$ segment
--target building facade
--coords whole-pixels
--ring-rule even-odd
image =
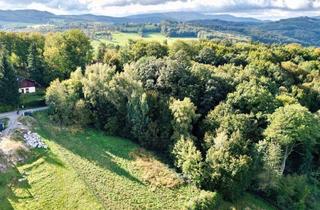
[[[36,92],[36,82],[28,79],[21,79],[19,82],[19,93],[23,94],[32,93]]]

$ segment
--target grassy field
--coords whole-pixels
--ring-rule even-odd
[[[103,42],[107,44],[113,44],[123,46],[127,44],[130,39],[135,40],[143,39],[149,41],[154,41],[163,42],[166,40],[167,40],[169,45],[175,41],[178,40],[190,41],[191,40],[197,40],[197,38],[171,38],[166,37],[160,33],[147,33],[143,38],[137,33],[129,33],[116,32],[112,33],[112,40],[103,39],[99,40],[96,40],[92,41],[92,44],[95,49],[98,46],[99,42]]]
[[[21,108],[22,106],[25,108],[33,108],[38,107],[45,106],[45,89],[42,89],[38,88],[36,93],[20,94],[19,104],[20,103],[19,107]],[[0,113],[13,111],[17,110],[18,104],[14,106],[2,105],[0,103]]]
[[[35,93],[21,94],[20,97],[20,107],[22,106],[25,108],[31,108],[45,106],[45,89],[39,89],[39,87]]]
[[[129,209],[182,209],[185,203],[198,194],[199,190],[193,186],[181,184],[176,174],[165,165],[156,159],[154,155],[143,150],[129,140],[107,136],[103,133],[93,130],[81,130],[73,128],[61,128],[49,122],[46,114],[36,114],[37,124],[34,129],[42,136],[49,147],[49,150],[35,150],[30,161],[12,170],[6,174],[0,176],[0,210],[7,210],[15,209],[20,210],[62,210],[66,209],[70,210]],[[220,209],[273,209],[262,201],[248,194],[244,198],[233,204],[224,201]],[[12,177],[16,177],[13,182],[8,182]],[[16,180],[26,177],[21,183]],[[148,154],[148,158],[144,158],[142,154]]]
[[[182,186],[172,189],[164,187],[158,187],[146,182],[143,172],[137,168],[136,162],[129,154],[138,149],[137,145],[127,140],[118,138],[105,136],[103,133],[91,130],[80,131],[69,129],[61,129],[47,122],[45,115],[39,115],[40,127],[35,128],[45,140],[51,150],[27,164],[18,167],[17,175],[27,175],[27,182],[22,186],[18,185],[14,185],[6,190],[1,189],[2,194],[2,199],[0,203],[0,209],[13,209],[29,210],[70,209],[68,210],[78,209],[178,209],[187,201],[198,193],[197,188],[190,186]]]
[[[242,198],[237,201],[233,202],[234,203],[223,201],[219,208],[219,210],[276,210],[276,208],[267,203],[263,200],[260,198],[255,196],[248,193],[246,193]]]

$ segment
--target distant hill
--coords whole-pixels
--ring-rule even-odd
[[[304,45],[311,45],[320,46],[320,18],[302,17],[293,18],[270,22],[232,22],[217,20],[195,20],[187,22],[192,25],[204,27],[214,30],[225,32],[234,33],[242,35],[251,37],[255,41],[260,41],[266,43],[290,43],[295,42]]]
[[[59,21],[72,22],[78,21],[91,22],[117,23],[122,23],[128,21],[124,18],[122,18],[103,16],[98,16],[89,14],[81,15],[55,15],[55,14],[44,11],[30,10],[0,10],[0,21],[6,22],[25,23],[43,24],[55,22]]]
[[[212,15],[204,14],[196,12],[170,12],[168,13],[159,13],[143,14],[128,16],[125,18],[127,19],[134,22],[149,22],[158,23],[164,20],[168,20],[175,21],[183,22],[195,20],[203,20],[205,19],[210,20],[214,19],[227,21],[240,22],[263,22],[257,19],[251,18],[236,17],[231,15]]]
[[[279,20],[280,21],[261,21],[253,18],[237,17],[230,15],[220,15],[204,14],[196,12],[176,12],[160,13],[142,14],[123,17],[119,17],[101,16],[89,14],[79,15],[55,15],[55,14],[43,11],[31,10],[0,10],[0,22],[3,26],[7,23],[43,24],[68,23],[78,22],[83,23],[97,23],[117,24],[132,23],[138,24],[149,23],[159,23],[166,20],[187,23],[190,27],[194,26],[206,28],[219,32],[227,33],[249,37],[253,40],[268,43],[288,43],[295,42],[304,45],[313,45],[320,46],[320,17],[302,17]]]
[[[0,21],[7,22],[12,22],[21,23],[19,22],[28,23],[44,23],[48,22],[53,19],[57,16],[53,14],[48,12],[33,10],[0,10]]]
[[[208,15],[200,13],[194,12],[180,12],[160,13],[156,13],[135,15],[124,17],[119,17],[101,16],[89,14],[79,15],[55,15],[55,14],[43,11],[31,10],[0,10],[0,21],[9,22],[14,22],[33,23],[37,24],[42,23],[46,23],[58,21],[63,21],[67,22],[78,21],[95,22],[110,23],[114,24],[121,23],[159,23],[162,21],[167,20],[183,22],[194,20],[211,19],[216,19],[229,21],[240,22],[260,22],[259,20],[251,18],[247,18],[237,17],[229,15]]]

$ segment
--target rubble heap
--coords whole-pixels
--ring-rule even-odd
[[[46,150],[47,146],[47,145],[43,143],[43,142],[41,138],[37,133],[33,133],[30,131],[29,131],[25,134],[24,135],[24,139],[27,145],[31,147],[32,148],[45,148]]]

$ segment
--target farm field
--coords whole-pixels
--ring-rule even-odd
[[[173,172],[153,157],[149,158],[151,163],[135,159],[133,155],[136,151],[143,152],[137,145],[128,140],[114,137],[106,136],[104,133],[92,130],[78,130],[74,128],[61,128],[48,122],[47,114],[37,114],[37,122],[35,129],[44,139],[49,147],[48,151],[39,150],[33,152],[33,157],[28,163],[18,167],[0,178],[0,210],[7,210],[13,209],[22,210],[78,209],[149,209],[182,209],[184,204],[200,192],[196,187],[188,185],[178,185],[170,188],[177,183]],[[259,199],[247,194],[244,198],[232,204],[227,202],[222,202],[221,209],[242,209],[246,207],[253,209],[273,209]],[[149,175],[154,172],[149,170],[150,164],[158,166],[152,170],[160,170],[159,179],[155,180]],[[14,182],[8,185],[8,180],[13,176],[17,176],[16,180],[26,176],[26,181],[18,184]]]
[[[162,42],[166,40],[168,41],[168,44],[170,44],[176,41],[177,40],[181,40],[188,41],[197,40],[197,38],[174,38],[166,37],[160,33],[147,33],[143,38],[137,33],[129,33],[115,32],[113,33],[112,34],[112,40],[103,39],[97,40],[92,41],[92,45],[95,47],[97,47],[99,43],[100,42],[104,42],[107,44],[111,44],[123,46],[127,44],[130,39],[135,40],[143,39],[147,41],[155,41]]]

